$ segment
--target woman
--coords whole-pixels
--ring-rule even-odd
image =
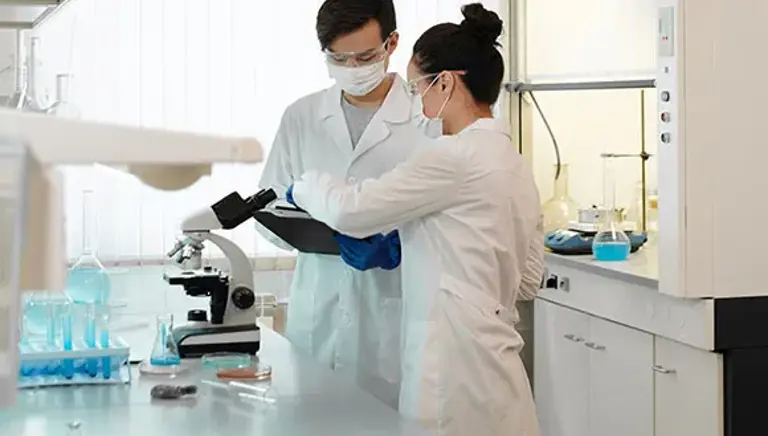
[[[540,202],[532,174],[523,158],[517,153],[504,122],[493,118],[491,106],[497,101],[505,68],[496,42],[503,26],[498,16],[476,3],[463,7],[464,20],[460,25],[444,23],[427,30],[416,43],[408,69],[409,91],[420,96],[425,117],[442,121],[443,138],[377,180],[367,180],[353,187],[324,173],[308,172],[288,191],[295,203],[342,234],[358,237],[399,229],[402,246],[403,307],[401,413],[418,419],[441,435],[462,436],[539,436],[530,386],[519,355],[523,343],[513,324],[517,321],[515,306],[530,250],[539,234]]]

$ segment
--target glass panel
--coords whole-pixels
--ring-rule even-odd
[[[641,118],[641,90],[611,90],[599,91],[540,92],[534,94],[551,127],[559,145],[562,163],[568,165],[569,195],[581,207],[602,204],[604,195],[604,164],[603,153],[626,154],[640,154],[642,137]],[[532,141],[534,172],[543,202],[553,196],[555,183],[553,167],[556,157],[550,136],[538,113],[534,113],[531,133],[527,135]],[[641,159],[637,157],[614,158],[610,165],[615,175],[616,205],[630,210],[635,203],[641,178]],[[657,147],[655,139],[656,96],[652,89],[644,92],[645,117],[646,153],[655,154]],[[647,163],[647,187],[654,190],[657,182],[655,155]]]
[[[655,34],[656,12],[655,2],[644,0],[528,0],[525,6],[525,78],[529,83],[638,78],[652,77],[655,68]]]

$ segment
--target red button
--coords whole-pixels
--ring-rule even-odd
[[[667,112],[663,112],[661,115],[661,120],[664,122],[669,122],[671,118],[670,114]]]

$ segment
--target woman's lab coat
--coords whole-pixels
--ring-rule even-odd
[[[310,172],[294,185],[294,198],[299,206],[337,230],[353,236],[362,236],[399,227],[402,244],[403,309],[404,325],[402,340],[403,380],[399,399],[401,413],[421,420],[440,435],[461,436],[539,436],[539,430],[529,382],[519,355],[523,342],[514,325],[517,320],[515,305],[524,274],[530,265],[531,250],[539,250],[533,239],[541,237],[539,196],[529,167],[513,146],[505,124],[494,119],[480,119],[456,136],[441,138],[435,146],[418,154],[377,180],[367,180],[353,188],[327,173]]]
[[[299,253],[290,292],[286,336],[297,347],[318,360],[355,380],[360,386],[392,407],[397,408],[400,380],[401,281],[400,270],[388,271],[377,269],[362,272],[349,267],[337,256],[306,254]],[[261,188],[271,187],[281,195],[304,172],[314,170],[325,172],[348,183],[382,175],[410,156],[421,139],[427,140],[413,121],[411,100],[406,91],[403,79],[395,75],[394,83],[382,106],[373,117],[356,146],[352,145],[341,104],[341,89],[335,87],[312,94],[299,100],[286,110],[259,183]],[[258,230],[279,247],[291,248],[260,225]]]

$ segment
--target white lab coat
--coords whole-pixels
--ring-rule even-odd
[[[480,119],[456,136],[440,138],[438,146],[423,151],[377,180],[367,180],[354,188],[327,174],[311,171],[294,184],[294,197],[298,205],[339,231],[354,236],[362,236],[399,226],[402,248],[403,300],[403,379],[400,397],[400,413],[420,420],[441,436],[539,436],[539,430],[529,382],[519,355],[523,342],[514,325],[517,320],[515,305],[524,273],[534,245],[541,214],[538,192],[527,164],[513,146],[505,123],[491,119]]]
[[[319,361],[356,380],[360,387],[397,409],[400,379],[401,270],[388,271],[377,269],[361,272],[346,265],[340,257],[299,253],[290,293],[286,335],[293,344]],[[350,183],[384,174],[411,155],[421,139],[429,141],[417,128],[412,116],[412,105],[402,77],[396,76],[392,87],[382,106],[374,116],[354,149],[348,131],[341,105],[341,89],[335,87],[312,94],[299,100],[286,110],[264,169],[260,184],[261,188],[272,187],[280,196],[304,172],[314,170],[325,172]],[[290,248],[260,225],[258,230],[278,246]]]

